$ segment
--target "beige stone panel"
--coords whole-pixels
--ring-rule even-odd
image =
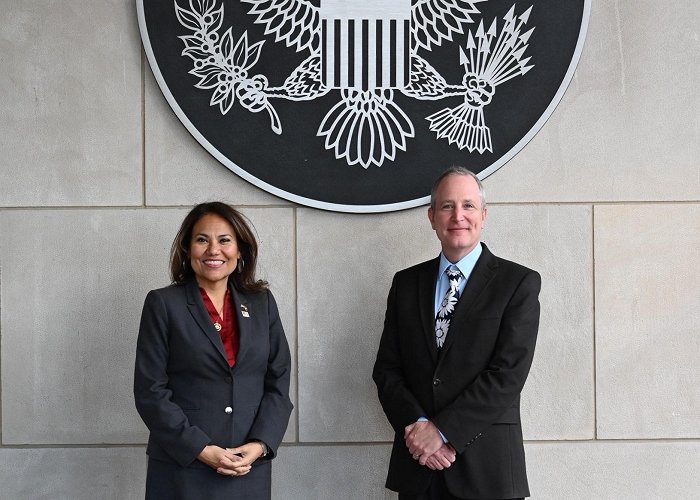
[[[238,205],[291,205],[287,201],[272,195],[251,184],[235,174],[213,157],[190,133],[180,121],[168,104],[152,74],[150,68],[146,68],[145,153],[146,200],[149,205],[191,205],[204,201],[221,200]]]
[[[142,202],[141,78],[141,58],[134,2],[125,0],[95,2],[87,0],[69,0],[58,2],[8,0],[3,2],[0,20],[0,53],[2,57],[0,76],[0,150],[2,154],[0,173],[0,206],[84,205],[136,205]]]
[[[494,254],[522,264],[539,272],[542,279],[540,324],[534,361],[522,395],[521,409],[525,439],[591,439],[594,433],[593,319],[592,207],[583,205],[557,205],[495,206],[491,205],[483,238]]]
[[[282,447],[273,465],[272,498],[282,500],[327,500],[331,499],[394,500],[398,498],[396,494],[384,488],[390,453],[390,445],[366,445],[322,446],[304,446]]]
[[[300,441],[362,441],[389,440],[392,434],[377,401],[371,374],[386,307],[386,297],[394,272],[437,255],[439,246],[426,218],[425,207],[404,212],[367,217],[324,213],[311,210],[300,210],[298,223],[299,267],[299,367]],[[593,356],[591,208],[587,206],[492,206],[484,238],[495,254],[517,261],[538,270],[543,277],[541,327],[534,365],[523,396],[524,431],[527,439],[585,439],[593,437]]]
[[[134,352],[141,310],[147,290],[168,285],[168,252],[176,231],[187,211],[170,209],[132,209],[128,210],[14,210],[0,214],[0,232],[3,236],[0,249],[2,321],[2,438],[4,444],[140,443],[146,440],[147,430],[135,411],[132,392]],[[246,212],[257,229],[261,242],[260,275],[269,280],[280,306],[280,312],[293,353],[295,349],[293,234],[292,210],[287,209],[252,209]],[[296,432],[293,424],[286,437],[293,441]]]
[[[662,499],[692,499],[700,489],[700,480],[695,472],[700,465],[700,445],[697,441],[659,442],[612,442],[589,441],[577,442],[526,443],[527,466],[532,500],[590,499],[602,500],[637,499],[643,500]],[[273,498],[296,500],[340,498],[357,499],[396,499],[396,494],[383,488],[390,452],[390,445],[358,445],[354,446],[305,446],[283,447],[273,466]]]
[[[330,442],[388,440],[393,435],[379,404],[371,374],[382,329],[388,293],[394,273],[401,269],[439,255],[439,244],[430,227],[424,207],[401,212],[378,215],[353,215],[324,212],[311,209],[299,209],[297,225],[298,240],[299,396],[299,437],[302,442],[326,441]]]
[[[672,3],[648,0],[638,1],[601,0],[593,2],[588,35],[577,71],[562,101],[538,135],[511,161],[487,179],[485,183],[491,201],[623,201],[700,200],[700,178],[698,162],[700,155],[700,102],[697,91],[700,81],[700,38],[696,29],[700,22],[700,3],[694,0],[683,0]]]
[[[571,443],[526,443],[527,462],[531,496],[532,500],[560,500],[564,499],[599,500],[633,499],[638,500],[685,500],[695,499],[700,489],[700,442],[696,441],[642,442],[612,442],[591,441]]]
[[[293,208],[246,208],[241,210],[250,220],[259,242],[258,276],[267,281],[275,297],[292,356],[292,366],[290,396],[295,407],[291,415],[284,442],[294,442],[297,437],[297,403],[296,392],[297,380],[296,357],[297,346],[296,293],[295,234],[295,216]]]
[[[595,208],[596,368],[597,434],[599,438],[700,438],[700,335],[700,267],[698,263],[700,243],[700,204],[645,204],[602,206]]]
[[[2,436],[4,444],[115,443],[145,442],[147,432],[135,410],[132,395],[134,354],[139,321],[144,298],[148,290],[168,284],[168,251],[183,212],[171,210],[81,210],[26,210],[6,211],[0,214],[1,241],[0,246],[2,322]]]
[[[144,447],[120,447],[116,448],[46,448],[0,449],[0,483],[2,487],[0,497],[9,500],[135,500],[144,498],[146,475],[146,456]]]
[[[697,441],[643,442],[592,442],[526,443],[531,498],[539,500],[568,498],[601,500],[636,499],[694,499],[700,486],[696,471],[700,465],[700,445]],[[109,499],[118,500],[143,498],[146,468],[145,449],[138,448],[90,448],[0,449],[0,460],[4,465],[0,470],[3,498],[59,499]],[[383,487],[390,451],[389,445],[340,446],[283,446],[273,464],[273,498],[288,500],[324,500],[332,498],[387,500],[398,497]]]

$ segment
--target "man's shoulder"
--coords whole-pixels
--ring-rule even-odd
[[[407,268],[401,270],[396,273],[397,277],[409,276],[432,271],[436,272],[439,261],[439,257],[428,260],[411,266]]]
[[[524,265],[507,259],[495,256],[498,266],[504,269],[509,270],[515,272],[527,274],[528,273],[537,273],[537,271],[528,267]]]
[[[492,259],[492,265],[497,268],[497,272],[501,275],[502,279],[509,281],[514,281],[519,282],[524,279],[535,280],[535,282],[541,281],[540,274],[535,270],[525,266],[525,265],[491,254]]]
[[[483,247],[482,255],[480,259],[487,265],[498,268],[498,271],[510,275],[523,276],[531,273],[539,276],[538,272],[521,264],[498,256],[492,253],[486,245],[482,243]]]

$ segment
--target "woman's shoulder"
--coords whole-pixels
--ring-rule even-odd
[[[254,307],[258,307],[268,309],[272,303],[276,308],[276,300],[271,290],[267,287],[257,290],[241,290],[237,289],[233,292],[238,294],[241,303],[246,303]]]
[[[166,301],[174,300],[180,298],[184,298],[186,295],[186,285],[183,283],[175,283],[159,288],[148,291],[147,297],[157,297],[162,300]]]
[[[266,301],[271,296],[271,292],[268,288],[264,288],[257,290],[243,289],[237,286],[233,286],[233,291],[241,297],[251,301]]]

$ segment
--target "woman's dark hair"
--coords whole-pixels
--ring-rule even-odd
[[[267,289],[268,283],[263,280],[257,280],[255,276],[257,260],[258,244],[247,219],[239,212],[227,204],[220,202],[207,202],[195,206],[184,219],[171,247],[170,256],[170,274],[173,283],[182,283],[194,276],[189,254],[192,237],[192,232],[195,225],[202,217],[208,214],[218,215],[230,223],[234,230],[237,243],[241,256],[241,261],[230,277],[237,289],[250,292],[259,292]]]

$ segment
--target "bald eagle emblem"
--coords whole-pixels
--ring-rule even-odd
[[[532,6],[518,12],[514,4],[501,21],[479,19],[479,4],[487,0],[376,0],[372,2],[349,2],[342,0],[321,0],[319,7],[306,0],[244,0],[255,23],[263,25],[270,42],[284,44],[307,56],[279,86],[272,85],[267,75],[256,72],[255,66],[267,40],[250,40],[246,31],[235,40],[231,27],[223,26],[224,4],[215,0],[190,0],[188,5],[179,5],[176,0],[174,7],[185,34],[178,36],[183,44],[182,56],[190,58],[193,66],[189,73],[197,78],[194,87],[211,93],[210,106],[216,106],[224,116],[236,103],[252,113],[268,113],[271,129],[277,134],[284,134],[284,123],[274,106],[277,100],[305,101],[315,99],[333,91],[338,92],[338,101],[318,124],[317,135],[326,149],[333,151],[337,159],[366,168],[394,160],[397,150],[407,151],[416,126],[394,99],[396,92],[418,100],[444,100],[448,107],[425,117],[437,138],[471,152],[492,151],[492,137],[484,111],[496,96],[497,87],[527,74],[534,66],[527,54],[528,44],[535,28],[527,26]],[[454,34],[464,34],[467,29],[467,43],[455,52],[454,64],[463,67],[462,81],[449,82],[420,54],[453,40]]]
[[[157,83],[178,118],[200,144],[231,171],[268,192],[294,202],[324,209],[354,212],[381,212],[426,204],[433,179],[448,165],[465,165],[484,179],[514,157],[542,128],[565,93],[582,52],[592,0],[244,0],[136,0],[137,11],[144,48]],[[160,147],[152,139],[146,147]]]

